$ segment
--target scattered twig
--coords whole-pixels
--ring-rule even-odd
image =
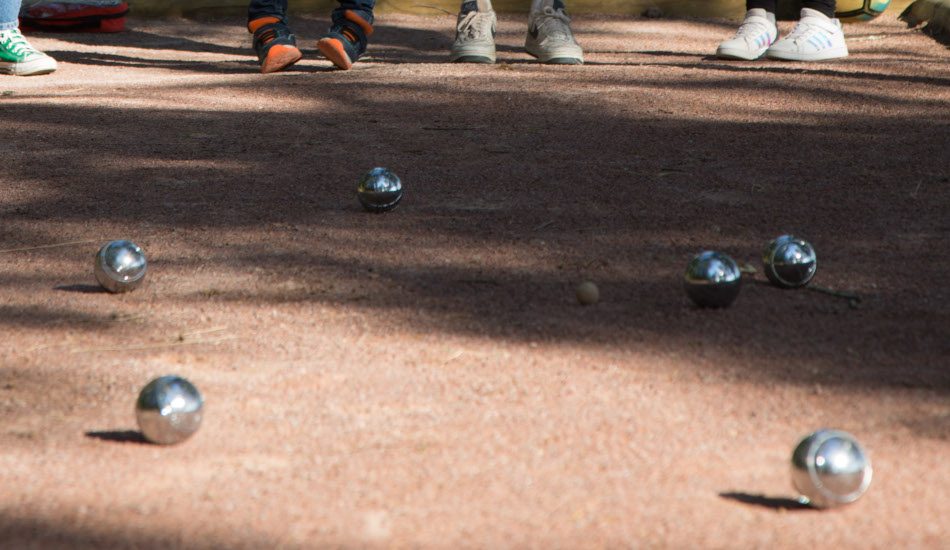
[[[0,254],[5,253],[21,252],[48,249],[83,244],[106,242],[112,239],[106,238],[98,238],[56,243],[34,246],[10,249],[6,249],[0,250]],[[149,240],[155,236],[154,234],[150,235],[144,235],[136,237],[135,240],[138,242]]]
[[[212,339],[184,341],[163,342],[148,344],[135,344],[118,347],[114,346],[87,348],[82,348],[70,350],[71,354],[99,352],[128,351],[134,351],[194,345],[212,345],[232,340],[237,339],[237,335],[230,335]]]
[[[179,338],[183,340],[188,338],[192,336],[203,335],[211,333],[225,331],[229,327],[215,327],[212,328],[182,332],[179,337]]]
[[[443,12],[444,14],[451,15],[457,15],[454,13],[439,7],[431,5],[423,4],[412,4],[413,7],[418,7],[431,9]]]
[[[863,299],[856,293],[845,291],[840,291],[812,284],[810,284],[804,288],[817,292],[839,298],[848,300],[849,306],[852,308],[857,308]]]
[[[443,365],[447,365],[449,363],[458,359],[464,355],[465,354],[464,350],[457,350],[457,351],[447,358],[443,363]]]
[[[0,253],[8,253],[29,251],[53,248],[82,244],[94,243],[99,241],[99,239],[88,239],[86,240],[74,241],[44,245],[11,249],[0,250]]]
[[[552,219],[545,222],[533,228],[533,231],[539,231],[552,225],[557,221]]]
[[[477,284],[496,285],[500,284],[497,281],[484,279],[462,279],[457,281],[458,283]]]

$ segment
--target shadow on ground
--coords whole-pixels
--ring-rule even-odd
[[[110,430],[108,431],[89,431],[85,433],[86,437],[108,442],[121,443],[131,443],[149,445],[150,443],[141,432],[133,430]]]
[[[787,497],[774,497],[757,494],[752,494],[741,492],[724,492],[719,494],[720,497],[726,499],[753,506],[766,508],[778,511],[817,511],[817,509],[796,499]]]
[[[779,68],[760,71],[703,63],[644,67],[635,74],[592,68],[573,70],[564,82],[545,89],[560,73],[533,66],[480,69],[466,77],[436,77],[418,83],[380,63],[347,73],[281,75],[239,83],[157,86],[149,109],[91,102],[105,91],[85,90],[68,96],[81,105],[37,104],[49,91],[19,93],[0,110],[0,138],[9,143],[29,134],[31,147],[16,149],[7,165],[7,181],[31,182],[44,192],[1,208],[3,249],[41,243],[57,224],[110,224],[189,246],[154,259],[154,273],[257,271],[253,285],[176,292],[170,289],[163,300],[277,304],[300,301],[351,305],[429,330],[520,340],[572,341],[629,348],[652,346],[693,353],[730,372],[732,356],[757,365],[756,371],[732,370],[734,375],[791,382],[949,389],[945,270],[933,256],[947,239],[947,103],[926,94],[901,92],[908,85],[941,91],[948,78]],[[829,297],[748,285],[734,308],[716,312],[696,310],[684,298],[679,277],[692,253],[715,247],[753,264],[768,240],[787,231],[815,242],[820,257],[819,284],[858,291],[865,299],[856,311]],[[375,165],[389,166],[403,177],[407,188],[405,203],[392,213],[376,216],[360,212],[353,195],[356,178]],[[19,308],[0,318],[0,325],[36,325],[72,314]],[[587,277],[600,283],[604,302],[584,310],[572,302],[572,285]],[[166,97],[216,98],[224,104],[177,106]],[[268,98],[256,109],[239,102],[241,97]],[[468,88],[466,79],[491,81],[491,87]],[[768,103],[747,100],[771,89]],[[77,281],[55,288],[78,290]]]

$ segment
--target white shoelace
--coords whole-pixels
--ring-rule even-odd
[[[572,34],[570,28],[570,19],[563,10],[555,10],[549,6],[545,6],[543,10],[535,15],[536,28],[539,34],[551,39],[568,41],[572,40]]]
[[[805,42],[817,34],[827,34],[827,31],[818,25],[812,24],[805,18],[800,20],[786,38],[796,43]]]
[[[9,31],[0,31],[0,43],[15,55],[19,56],[29,53],[38,52],[25,38],[17,29],[14,29]]]
[[[758,39],[761,35],[769,33],[770,29],[769,25],[762,21],[760,17],[753,19],[746,19],[740,26],[736,33],[735,38],[737,39],[741,38],[748,42],[753,42]]]
[[[486,13],[475,11],[470,11],[459,22],[457,26],[457,35],[472,39],[478,39],[486,37],[491,37],[492,17],[491,13]]]

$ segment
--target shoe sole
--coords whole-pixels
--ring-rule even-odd
[[[488,64],[494,64],[496,59],[489,57],[477,55],[461,55],[456,57],[454,55],[451,59],[452,62],[457,63],[465,63]]]
[[[342,43],[339,39],[333,38],[324,38],[317,41],[317,46],[321,53],[337,67],[343,70],[347,70],[351,69],[353,64],[346,52]]]
[[[56,62],[50,58],[50,60],[43,59],[25,63],[10,63],[8,62],[0,63],[0,74],[6,74],[18,76],[35,76],[48,74],[57,70],[58,66]]]
[[[525,51],[530,55],[536,58],[540,62],[545,64],[562,65],[583,65],[583,56],[582,51],[577,48],[573,48],[565,47],[556,49],[552,51],[544,52],[539,49],[535,50],[539,46],[537,42],[531,39],[530,34],[525,43]]]
[[[292,46],[282,45],[273,45],[267,55],[261,66],[261,73],[266,74],[276,72],[284,69],[294,64],[302,58],[302,54],[298,48]]]
[[[847,49],[841,49],[839,48],[826,51],[819,54],[804,54],[793,52],[779,52],[767,51],[766,56],[771,59],[787,61],[811,62],[833,60],[848,57],[849,53]]]
[[[546,57],[530,51],[527,51],[528,54],[535,58],[540,62],[544,64],[557,65],[583,65],[583,58],[579,58],[571,55],[561,56],[553,55],[555,56]]]
[[[761,49],[758,53],[751,57],[748,50],[725,48],[719,48],[716,53],[716,57],[722,59],[752,61],[760,59],[766,54],[767,48]]]
[[[461,48],[450,52],[450,61],[458,63],[470,63],[493,64],[496,60],[496,56],[494,48]]]

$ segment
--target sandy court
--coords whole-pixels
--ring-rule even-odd
[[[0,547],[407,547],[934,548],[950,546],[950,324],[946,245],[950,226],[950,50],[919,32],[903,28],[893,13],[872,24],[846,26],[852,57],[826,64],[721,62],[708,56],[735,25],[726,21],[577,17],[573,26],[588,60],[583,67],[539,67],[523,51],[525,17],[500,18],[497,66],[446,65],[455,17],[381,16],[369,56],[348,72],[333,71],[313,47],[327,18],[299,16],[293,23],[307,57],[290,72],[260,76],[241,18],[131,20],[131,32],[115,35],[32,35],[32,42],[61,61],[60,70],[47,77],[0,77],[0,135],[5,151],[0,194]],[[713,247],[755,266],[767,241],[786,231],[811,239],[819,254],[818,285],[860,293],[861,306],[811,291],[782,291],[748,281],[733,308],[717,311],[696,310],[682,293],[682,273],[691,255]],[[868,495],[850,507],[824,512],[795,508],[786,463],[799,436],[825,425],[854,432],[870,451],[876,474]],[[187,376],[206,394],[206,420],[195,438],[167,449],[139,442],[132,410],[135,394],[151,378],[168,372]],[[128,296],[99,293],[92,277],[92,256],[103,241],[126,237],[141,244],[151,261],[147,284]],[[359,175],[379,164],[396,170],[407,188],[402,206],[387,215],[366,214],[354,198]],[[576,305],[572,287],[586,278],[598,282],[603,300],[592,308]]]

